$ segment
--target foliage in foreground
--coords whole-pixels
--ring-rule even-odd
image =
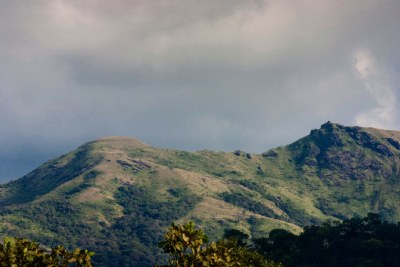
[[[271,231],[269,237],[256,240],[254,242],[259,251],[269,258],[281,262],[287,267],[297,266],[308,267],[324,266],[329,267],[352,267],[356,266],[391,267],[399,266],[400,260],[400,223],[396,224],[386,222],[381,220],[378,214],[369,214],[364,218],[355,218],[338,222],[327,222],[320,226],[313,226],[305,227],[303,233],[298,236],[284,230],[279,229]]]
[[[225,231],[225,239],[215,242],[209,243],[207,237],[201,229],[196,229],[192,222],[182,225],[172,224],[165,236],[165,240],[158,245],[170,255],[169,264],[164,266],[184,267],[221,266],[261,266],[283,266],[274,262],[280,262],[286,267],[316,267],[320,266],[331,267],[369,267],[398,267],[400,262],[400,222],[396,224],[384,221],[376,214],[369,213],[365,218],[355,218],[342,221],[328,221],[319,226],[315,225],[305,227],[303,232],[298,236],[282,229],[275,229],[270,232],[269,237],[250,240],[247,235],[237,230],[232,230]]]
[[[86,267],[92,267],[91,261],[91,257],[95,254],[86,250],[76,249],[73,251],[69,251],[61,246],[57,246],[49,250],[45,250],[44,248],[40,247],[38,243],[25,239],[19,238],[8,238],[6,237],[0,245],[0,266],[3,267],[41,266],[56,267],[79,266]]]
[[[241,266],[256,267],[278,267],[282,266],[271,261],[267,261],[262,255],[245,247],[240,245],[236,239],[227,239],[209,243],[207,237],[202,229],[196,229],[194,222],[190,222],[183,225],[178,225],[172,224],[165,236],[165,240],[160,242],[159,245],[164,251],[170,255],[169,264],[163,266],[184,267],[209,267],[213,266],[218,267],[237,267]]]
[[[320,266],[333,267],[339,266],[344,267],[363,266],[386,267],[396,267],[400,261],[400,224],[389,223],[380,219],[379,215],[369,214],[364,218],[355,218],[342,221],[329,221],[319,226],[309,226],[304,228],[304,232],[298,236],[281,229],[276,229],[270,232],[269,237],[252,240],[245,234],[237,230],[232,229],[225,232],[225,239],[210,243],[202,229],[196,228],[194,223],[190,222],[183,225],[172,224],[165,235],[165,239],[158,244],[170,256],[167,265],[156,265],[160,267],[243,267],[280,267],[284,265],[274,262],[281,262],[287,267],[316,267]],[[86,267],[92,267],[91,257],[95,253],[78,249],[70,252],[61,246],[46,250],[37,243],[26,239],[16,238],[5,238],[0,245],[0,267],[28,267],[32,266],[67,267],[77,266]]]

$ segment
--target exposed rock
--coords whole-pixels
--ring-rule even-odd
[[[307,143],[303,145],[301,150],[301,154],[297,156],[295,156],[296,163],[299,164],[305,164],[311,166],[316,166],[317,162],[317,158],[321,151],[319,147],[313,143]]]
[[[128,167],[133,167],[131,163],[130,165],[128,162],[121,160],[117,160],[115,161],[123,167],[130,168]]]
[[[149,169],[152,167],[149,164],[142,161],[138,160],[131,159],[131,161],[135,163],[137,167],[137,168],[142,169]]]
[[[130,159],[130,162],[131,160],[133,164],[131,164],[125,161],[121,160],[116,160],[116,162],[122,166],[124,170],[129,170],[136,173],[142,170],[146,170],[151,169],[151,166],[148,164],[142,161],[138,160]]]
[[[243,153],[239,150],[236,150],[234,153],[234,155],[239,156]]]
[[[399,150],[400,150],[400,143],[399,141],[392,138],[387,138],[386,140],[394,147]]]
[[[338,178],[346,180],[348,179],[357,180],[365,179],[369,178],[383,168],[382,164],[375,159],[367,157],[362,153],[358,151],[331,151],[322,155],[319,161],[319,167],[329,171],[324,174],[320,173],[320,177],[323,178],[329,177],[331,175],[329,173],[335,174]],[[384,174],[388,175],[389,171]]]
[[[391,151],[389,147],[383,144],[377,144],[375,148],[374,147],[375,151],[376,151],[381,154],[387,156],[392,156],[394,155],[392,151]]]
[[[358,144],[362,146],[373,150],[385,156],[391,156],[395,155],[393,153],[388,146],[382,143],[367,132],[356,129],[352,129],[349,134],[356,142]],[[356,127],[351,127],[354,128]]]
[[[325,150],[333,146],[344,146],[345,142],[341,136],[341,132],[342,134],[344,127],[342,126],[328,122],[322,125],[321,124],[321,129],[317,130],[313,130],[310,132],[310,136],[315,140],[315,142],[321,150]]]
[[[262,153],[262,156],[266,158],[274,158],[278,157],[279,154],[274,150],[272,150]]]

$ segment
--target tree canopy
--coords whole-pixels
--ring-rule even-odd
[[[48,250],[42,247],[36,242],[20,238],[11,238],[5,237],[0,245],[0,267],[33,267],[37,266],[40,267],[44,266],[53,267],[66,267],[71,266],[92,267],[91,261],[91,257],[95,254],[86,250],[77,249],[69,251],[60,245]]]
[[[389,223],[380,219],[379,215],[373,214],[369,214],[364,218],[355,218],[342,221],[328,221],[319,226],[309,226],[304,228],[304,232],[297,236],[284,230],[279,229],[271,231],[268,238],[263,238],[254,240],[255,245],[259,252],[266,257],[283,263],[285,267],[300,266],[305,267],[324,266],[328,267],[339,266],[343,267],[366,266],[380,267],[378,266],[392,267],[399,266],[400,258],[400,224]]]
[[[283,266],[272,261],[267,261],[262,255],[241,245],[236,238],[224,239],[214,242],[209,243],[208,238],[205,234],[202,229],[196,228],[194,222],[189,222],[183,225],[172,224],[165,235],[165,239],[158,244],[164,251],[170,255],[167,265],[162,265],[165,267],[169,266],[178,267],[212,267],[237,267],[241,266],[256,267],[278,267]]]

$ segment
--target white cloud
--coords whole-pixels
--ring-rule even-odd
[[[391,86],[389,74],[384,68],[377,65],[370,52],[363,50],[358,50],[355,55],[355,68],[363,82],[364,83],[366,92],[372,97],[375,102],[375,106],[372,108],[357,115],[355,120],[357,125],[364,126],[369,126],[387,129],[392,129],[396,127],[395,120],[397,111],[396,109],[397,103],[395,91]]]

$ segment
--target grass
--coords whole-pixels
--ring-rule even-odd
[[[2,187],[0,232],[4,234],[20,233],[44,243],[58,242],[100,250],[97,260],[105,265],[118,263],[111,261],[118,258],[121,266],[128,262],[139,267],[152,262],[152,257],[160,252],[155,246],[167,225],[173,221],[183,222],[193,220],[215,239],[221,237],[224,229],[232,228],[239,229],[255,237],[266,236],[271,229],[282,228],[298,234],[302,226],[318,223],[328,219],[342,219],[357,216],[361,217],[372,211],[381,213],[386,220],[400,221],[400,185],[398,181],[400,165],[400,152],[387,141],[388,137],[400,140],[399,132],[384,132],[372,129],[357,129],[329,125],[288,146],[276,148],[273,153],[246,157],[246,153],[202,151],[190,152],[155,148],[129,138],[105,138],[81,147],[77,150],[49,162],[23,178]],[[136,159],[151,167],[142,169],[126,168],[117,162],[133,164]],[[377,150],[377,144],[386,145],[395,156],[390,157]],[[366,131],[368,135],[356,131]]]

